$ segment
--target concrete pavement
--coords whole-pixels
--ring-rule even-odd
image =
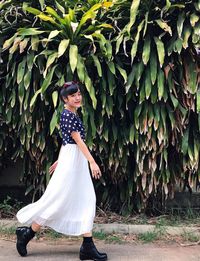
[[[153,243],[149,244],[135,243],[136,242],[121,244],[105,243],[96,239],[95,242],[99,251],[106,251],[109,257],[109,260],[118,261],[200,261],[200,245],[185,247],[180,246],[176,243]],[[33,239],[28,246],[28,251],[29,255],[25,258],[28,261],[79,261],[79,248],[81,243],[81,239],[74,240],[70,239],[54,240],[49,241],[47,240],[39,240]],[[154,230],[156,226],[148,225],[130,225],[113,223],[111,224],[94,224],[94,231],[101,231],[105,233],[110,233],[114,232],[120,234],[136,234],[149,232]],[[13,240],[4,239],[0,238],[0,261],[19,261],[24,260],[17,252],[15,246],[15,239]],[[167,234],[176,235],[184,234],[182,232],[191,232],[198,235],[200,234],[199,227],[166,227]],[[16,220],[0,220],[0,228],[15,228],[20,225]]]
[[[176,244],[170,245],[161,246],[154,244],[106,244],[101,241],[95,241],[99,251],[103,251],[107,252],[110,261],[200,261],[200,246],[185,247],[181,247]],[[15,241],[0,240],[0,260],[3,261],[46,261],[78,261],[79,247],[82,241],[69,241],[71,240],[63,241],[49,241],[41,242],[34,239],[28,244],[28,256],[24,258],[24,257],[19,256],[15,248]]]

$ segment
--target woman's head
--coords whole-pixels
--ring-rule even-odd
[[[64,83],[64,84],[60,92],[60,99],[65,103],[69,104],[71,106],[76,107],[80,107],[81,105],[82,100],[82,96],[80,91],[80,87],[77,82],[73,81],[72,82],[68,82]]]

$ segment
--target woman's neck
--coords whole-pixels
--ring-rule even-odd
[[[77,109],[74,107],[68,106],[70,105],[65,104],[64,107],[66,109],[76,114],[77,113]]]

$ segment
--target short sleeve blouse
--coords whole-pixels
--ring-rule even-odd
[[[73,131],[77,131],[81,133],[80,134],[81,138],[85,141],[85,129],[81,120],[76,114],[66,109],[64,109],[61,114],[60,121],[60,125],[62,137],[62,143],[63,145],[70,144],[76,144],[76,143],[71,136],[71,134]]]

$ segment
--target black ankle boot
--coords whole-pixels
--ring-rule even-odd
[[[99,252],[94,244],[93,240],[92,242],[86,242],[88,243],[83,242],[80,249],[80,260],[87,260],[102,261],[106,261],[107,259],[107,254],[105,253],[101,253]]]
[[[16,230],[17,240],[16,247],[18,252],[21,256],[25,256],[27,255],[27,251],[26,247],[29,241],[35,236],[35,232],[30,228],[32,227],[18,227]]]

